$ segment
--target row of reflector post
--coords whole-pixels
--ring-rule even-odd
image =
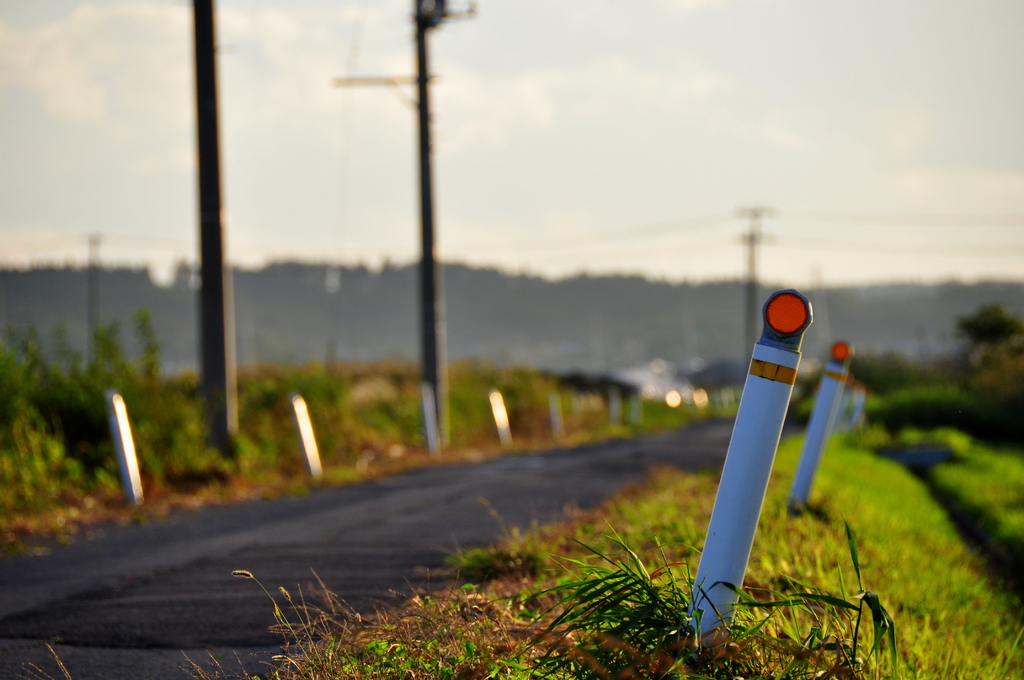
[[[713,635],[731,620],[738,589],[742,587],[757,526],[801,358],[800,349],[804,333],[814,319],[809,299],[793,289],[772,293],[762,309],[764,326],[761,338],[754,346],[703,551],[697,570],[690,612],[703,635]],[[833,344],[831,359],[825,368],[789,501],[790,510],[797,513],[805,506],[825,442],[834,423],[853,351],[847,343]],[[143,496],[134,444],[123,398],[114,389],[106,392],[110,424],[126,496],[130,503],[142,504]],[[290,398],[293,416],[308,473],[316,479],[323,474],[306,403],[300,395],[294,394]],[[501,393],[491,390],[489,399],[501,442],[506,447],[512,444],[507,411]],[[424,390],[424,421],[436,423],[436,407],[425,397],[430,391]],[[425,434],[429,451],[436,453],[438,448],[437,432],[428,430]],[[561,425],[560,403],[556,414],[554,399],[551,403],[552,424]]]

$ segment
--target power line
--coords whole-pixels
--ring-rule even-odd
[[[778,209],[778,216],[788,220],[862,224],[874,224],[912,226],[1024,226],[1024,214],[964,214],[868,212],[845,211],[821,211],[794,209]]]
[[[734,246],[734,237],[725,237],[707,241],[689,242],[668,247],[660,246],[656,249],[658,255],[681,253],[696,253]],[[625,246],[626,250],[620,244],[604,242],[605,243],[581,243],[578,248],[605,248],[614,247],[615,251],[587,255],[587,261],[619,259],[634,253],[638,255],[648,254],[652,251],[649,246],[637,245]],[[565,254],[561,252],[547,252],[537,255],[530,255],[530,262],[539,262],[565,258]],[[453,250],[446,249],[449,254]]]
[[[1003,245],[997,246],[987,246],[972,244],[921,244],[880,242],[869,242],[850,240],[824,239],[809,237],[794,237],[780,236],[774,238],[773,244],[784,247],[817,250],[839,250],[843,251],[856,250],[866,252],[895,252],[919,255],[938,255],[998,257],[1018,257],[1024,255],[1024,245],[1012,246]]]
[[[749,217],[748,212],[738,215],[734,213],[698,216],[611,229],[594,233],[504,240],[474,241],[451,244],[444,249],[450,253],[494,249],[541,259],[564,256],[564,250],[622,248],[625,241],[634,249],[652,247],[638,242],[661,237],[683,236],[696,230],[734,223],[740,217]],[[871,237],[835,239],[806,236],[778,235],[780,225],[776,224],[775,235],[761,234],[759,242],[781,248],[833,251],[889,252],[926,256],[1019,257],[1024,255],[1024,244],[985,245],[977,243],[938,243],[930,239],[922,243],[894,242]],[[774,213],[784,221],[812,220],[865,226],[893,224],[893,219],[899,217],[907,227],[968,227],[967,220],[974,220],[970,226],[1024,227],[1024,216],[1008,215],[961,215],[868,213],[782,210]],[[104,232],[99,234],[106,248],[137,248],[154,253],[168,253],[187,257],[196,247],[196,239]],[[82,247],[91,235],[53,236],[18,239],[0,243],[0,257],[23,257],[21,253],[11,252],[29,249],[36,254]],[[232,250],[237,253],[264,254],[282,254],[281,244],[232,240]],[[659,253],[690,251],[721,247],[723,241],[716,239],[711,242],[693,241],[669,246],[664,239],[657,245]],[[740,241],[749,245],[750,233],[740,234]]]
[[[620,228],[583,235],[574,235],[554,236],[546,238],[527,238],[508,240],[481,241],[455,244],[455,248],[490,248],[515,249],[521,245],[520,252],[564,248],[575,248],[604,241],[620,241],[681,232],[704,227],[718,226],[732,222],[736,218],[729,214],[721,214],[651,223],[640,226]]]

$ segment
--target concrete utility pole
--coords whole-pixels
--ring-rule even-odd
[[[441,272],[435,257],[435,238],[432,179],[429,81],[433,78],[429,74],[427,37],[429,30],[438,26],[442,20],[462,16],[472,16],[475,12],[475,4],[471,2],[467,12],[446,12],[445,0],[414,0],[414,19],[416,23],[417,71],[416,77],[350,77],[333,79],[336,86],[367,85],[386,85],[398,93],[398,85],[415,82],[417,89],[417,100],[413,104],[417,107],[418,118],[421,238],[421,257],[419,279],[422,380],[433,394],[441,440],[446,442],[450,439],[445,372],[447,363],[445,311]]]
[[[96,331],[99,323],[100,289],[99,279],[100,273],[100,253],[101,235],[92,233],[88,238],[87,302],[87,336],[86,341],[87,357],[91,359],[95,351],[94,347]]]
[[[758,301],[757,292],[758,287],[757,270],[757,248],[764,238],[762,231],[762,218],[766,216],[774,216],[775,209],[761,205],[738,209],[738,217],[750,219],[750,232],[741,238],[747,245],[747,279],[745,300],[744,353],[748,353],[753,349],[757,336]]]
[[[429,385],[434,394],[441,442],[447,442],[449,438],[446,383],[444,379],[446,331],[440,272],[435,263],[434,223],[433,206],[430,125],[429,91],[428,82],[429,78],[427,40],[428,30],[438,25],[444,15],[444,0],[416,0],[418,118],[421,213],[421,244],[420,285],[422,380]]]
[[[199,174],[200,250],[199,331],[201,391],[207,402],[211,442],[225,454],[231,454],[231,437],[237,430],[237,394],[233,305],[230,272],[225,272],[223,239],[215,58],[216,47],[213,0],[194,0],[195,63]]]

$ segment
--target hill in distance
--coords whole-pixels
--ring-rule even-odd
[[[557,280],[455,264],[444,265],[444,283],[449,359],[478,358],[496,363],[528,365],[559,371],[579,370],[601,372],[661,358],[683,367],[726,361],[743,363],[743,282],[670,283],[633,276],[578,276]],[[233,271],[236,336],[239,366],[261,363],[292,364],[335,360],[416,359],[418,352],[416,265],[368,267],[289,262]],[[849,340],[862,352],[895,352],[914,357],[934,356],[955,349],[955,320],[988,303],[998,302],[1024,316],[1024,282],[955,283],[935,285],[910,284],[831,288],[806,292],[814,304],[815,321],[805,338],[803,349],[806,357],[824,358],[833,339]],[[192,370],[196,367],[197,295],[194,273],[183,264],[169,287],[155,286],[146,269],[108,268],[99,272],[100,318],[105,323],[118,320],[129,356],[137,354],[130,317],[140,309],[149,309],[162,344],[165,372]],[[0,270],[0,325],[13,338],[34,327],[51,353],[57,329],[62,327],[72,348],[85,352],[87,331],[87,269],[42,267],[23,270]],[[777,287],[764,285],[760,292],[761,299]]]

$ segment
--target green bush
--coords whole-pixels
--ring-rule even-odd
[[[929,429],[948,427],[958,429],[978,438],[997,441],[1018,440],[1024,435],[1024,421],[992,399],[987,399],[975,393],[948,386],[921,386],[905,388],[883,396],[876,396],[869,399],[866,407],[868,420],[882,425],[891,433],[897,433],[906,428]]]
[[[160,375],[160,343],[153,330],[149,314],[143,310],[134,317],[134,331],[142,351],[137,359],[126,358],[117,324],[102,326],[95,333],[92,355],[86,360],[69,348],[64,331],[57,329],[52,357],[44,355],[34,329],[0,346],[0,488],[5,489],[0,505],[3,518],[54,507],[99,490],[111,498],[118,497],[118,472],[104,397],[105,390],[115,388],[125,399],[146,495],[167,490],[190,492],[237,476],[264,484],[304,478],[304,468],[292,419],[291,393],[303,395],[308,407],[323,465],[338,472],[334,479],[348,478],[371,462],[402,457],[407,450],[424,450],[420,408],[420,373],[416,364],[390,361],[369,364],[309,365],[301,367],[259,366],[239,372],[239,431],[234,440],[234,456],[224,457],[207,441],[207,414],[195,374],[167,377]],[[497,448],[498,440],[488,400],[488,390],[499,389],[504,397],[516,446],[550,442],[549,395],[558,388],[556,379],[529,368],[500,368],[482,362],[461,362],[449,368],[451,447]],[[578,438],[630,433],[629,427],[609,428],[607,415],[590,398],[588,408],[564,416],[568,436]],[[643,429],[679,426],[694,417],[691,411],[649,404]]]
[[[883,395],[915,387],[946,385],[953,384],[956,376],[956,368],[953,362],[949,360],[941,361],[919,362],[895,353],[873,354],[857,354],[851,362],[850,371],[853,376],[875,393]]]

